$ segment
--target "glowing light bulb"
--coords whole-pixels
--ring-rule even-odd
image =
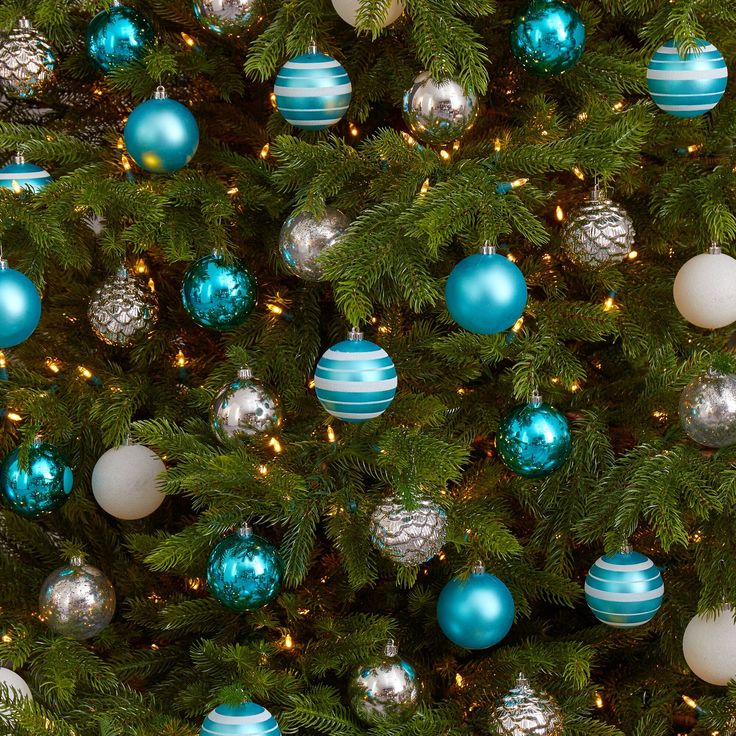
[[[265,160],[268,157],[270,149],[270,144],[267,142],[262,148],[259,154],[260,158]]]
[[[336,440],[336,435],[332,426],[328,426],[327,431],[327,438],[330,443],[334,443]]]
[[[279,315],[283,314],[283,308],[278,305],[274,304],[267,304],[267,306],[268,310],[272,312],[274,314]]]
[[[428,177],[423,183],[420,189],[420,195],[423,195],[427,193],[430,187],[430,181]]]
[[[271,437],[268,444],[272,447],[275,453],[277,454],[281,453],[283,449],[281,444],[277,438]]]
[[[181,37],[188,47],[192,48],[197,45],[196,40],[188,34],[184,32],[180,32]]]
[[[638,256],[638,252],[635,250],[633,250],[629,252],[628,257],[631,260],[635,260]]]
[[[561,206],[557,205],[555,212],[556,219],[559,221],[563,221],[565,217],[565,214]]]
[[[585,176],[581,170],[576,166],[572,168],[572,172],[575,176],[581,180],[585,180]]]

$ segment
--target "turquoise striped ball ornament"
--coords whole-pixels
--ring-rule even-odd
[[[317,398],[328,413],[344,421],[356,423],[377,417],[385,411],[393,400],[397,386],[397,371],[391,358],[381,347],[363,338],[363,334],[353,329],[346,340],[328,349],[320,359],[315,369],[315,386]]]
[[[34,193],[39,191],[52,181],[52,177],[46,170],[33,164],[26,163],[22,155],[19,154],[13,158],[12,163],[0,168],[0,188],[11,189],[18,192],[30,188]]]
[[[206,717],[200,731],[200,736],[280,736],[281,732],[276,720],[270,712],[261,706],[251,702],[235,706],[223,704],[217,707]]]
[[[675,42],[672,38],[656,51],[649,64],[647,71],[647,80],[648,88],[653,100],[660,109],[675,116],[688,118],[702,115],[716,106],[723,96],[727,83],[728,71],[724,58],[717,48],[704,39],[696,39],[697,50],[687,52],[682,57]]]
[[[590,569],[585,582],[585,590],[586,602],[595,616],[602,622],[613,627],[624,628],[635,627],[646,623],[652,619],[660,607],[664,596],[664,583],[659,570],[648,557],[636,551],[625,550],[612,555],[605,555],[599,558]]]
[[[342,65],[333,57],[317,52],[316,47],[310,47],[310,51],[287,62],[277,74],[274,89],[277,108],[287,122],[296,127],[307,130],[322,130],[337,123],[346,113],[351,99],[352,87],[348,74]]]

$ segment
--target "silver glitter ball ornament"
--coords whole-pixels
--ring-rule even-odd
[[[195,15],[202,25],[217,33],[235,34],[249,30],[258,20],[262,9],[260,0],[194,0],[193,4]]]
[[[706,446],[718,448],[736,444],[736,375],[719,373],[710,371],[688,384],[681,393],[679,404],[679,414],[682,427],[688,436],[696,442]]]
[[[114,589],[108,578],[98,569],[84,563],[80,558],[73,558],[69,565],[59,568],[48,576],[42,585],[39,600],[39,613],[48,626],[57,633],[79,640],[84,640],[99,634],[111,621],[115,612],[116,598]]]
[[[370,531],[372,542],[384,555],[395,562],[405,566],[420,565],[433,557],[441,550],[446,538],[447,517],[444,510],[428,499],[420,499],[416,509],[409,510],[393,499],[387,499],[376,508],[372,515]]]
[[[348,696],[357,715],[366,722],[374,724],[384,722],[404,722],[414,714],[420,702],[421,686],[414,669],[409,663],[399,657],[397,647],[393,641],[389,640],[384,651],[384,656],[378,663],[360,668],[348,684]]]
[[[561,736],[563,732],[561,712],[554,698],[543,692],[539,693],[532,689],[524,675],[520,674],[514,687],[500,699],[495,709],[491,726],[491,732],[503,736]]]
[[[562,240],[569,258],[577,265],[586,268],[597,269],[607,267],[622,261],[631,252],[635,238],[635,232],[633,221],[624,209],[607,198],[601,197],[598,190],[594,189],[586,203],[571,213],[563,228]]]
[[[281,410],[278,400],[258,381],[254,379],[250,369],[242,368],[238,373],[237,378],[224,386],[215,397],[210,407],[210,417],[212,429],[221,441],[225,441],[231,438],[246,438],[276,429],[281,423]]]
[[[28,19],[21,18],[15,28],[5,37],[0,40],[0,83],[7,96],[25,98],[32,96],[50,79],[56,64],[56,57],[46,38],[34,28]]]
[[[93,331],[101,340],[110,345],[126,347],[139,337],[149,333],[155,324],[158,315],[157,296],[143,280],[130,274],[126,268],[120,268],[116,273],[95,290],[89,304],[88,315]]]
[[[404,94],[402,108],[404,120],[415,137],[427,144],[447,144],[463,136],[474,124],[478,114],[478,102],[475,93],[465,91],[461,85],[451,79],[440,81],[436,80],[425,70],[417,76],[412,85]]]
[[[285,265],[292,274],[309,281],[319,281],[323,279],[323,268],[319,261],[319,256],[335,244],[349,224],[347,216],[335,208],[327,207],[324,217],[318,219],[307,213],[292,215],[286,220],[281,230],[279,241],[280,251]]]

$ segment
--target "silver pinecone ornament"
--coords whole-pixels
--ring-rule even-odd
[[[597,269],[607,267],[622,261],[631,252],[635,237],[635,231],[632,219],[624,209],[610,200],[601,196],[597,185],[585,204],[571,213],[563,228],[562,240],[569,258],[577,265],[586,268]]]
[[[419,499],[416,509],[408,510],[394,499],[387,499],[375,509],[372,515],[370,532],[372,542],[381,553],[395,562],[405,566],[412,566],[422,564],[433,557],[441,550],[446,538],[447,517],[445,511],[429,499]]]
[[[0,40],[0,83],[7,96],[24,98],[32,96],[52,75],[56,62],[56,57],[45,37],[34,28],[29,20],[23,17],[8,35]]]
[[[539,693],[532,689],[524,674],[519,674],[516,684],[500,700],[496,706],[490,731],[501,736],[561,736],[563,732],[561,712],[554,698],[543,692]]]
[[[679,413],[681,424],[687,435],[697,443],[710,447],[720,448],[736,444],[736,375],[720,373],[710,370],[687,385],[681,393],[679,404]]]
[[[88,315],[93,331],[101,340],[110,345],[127,347],[137,338],[150,332],[156,321],[158,314],[158,308],[156,295],[143,280],[129,273],[125,266],[121,268],[95,291],[89,303]]]

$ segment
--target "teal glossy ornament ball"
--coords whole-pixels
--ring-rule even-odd
[[[227,608],[239,612],[258,609],[267,604],[277,596],[280,590],[283,573],[283,565],[276,547],[266,540],[252,533],[249,527],[245,526],[221,540],[213,549],[209,557],[207,567],[207,583],[214,597]]]
[[[482,252],[467,257],[458,263],[451,273],[446,284],[445,295],[448,310],[453,320],[460,326],[472,333],[485,335],[498,333],[511,328],[523,313],[527,302],[527,287],[522,271],[507,258],[497,254],[492,246],[484,246]]]
[[[86,40],[88,55],[102,71],[106,72],[141,58],[147,45],[153,41],[154,31],[149,21],[134,9],[114,2],[109,9],[100,11],[92,20],[87,29]]]
[[[559,74],[573,67],[580,59],[584,50],[586,38],[586,29],[581,17],[573,7],[561,0],[532,0],[517,13],[512,23],[510,34],[511,51],[517,60],[527,71],[540,76],[547,76]]]
[[[41,315],[41,301],[39,293],[32,281],[22,273],[9,267],[7,261],[0,259],[0,349],[13,347],[23,342],[30,337],[38,325]]]
[[[466,581],[456,578],[449,581],[440,593],[437,604],[437,618],[439,626],[447,638],[459,646],[469,649],[485,649],[498,643],[507,635],[513,623],[515,612],[514,600],[507,586],[498,578],[484,571],[479,565]]]
[[[615,554],[604,555],[597,560],[590,569],[585,580],[585,596],[587,604],[597,619],[610,626],[620,628],[630,628],[642,625],[651,620],[660,608],[664,597],[664,583],[660,572],[649,557],[627,548]]]
[[[26,162],[23,156],[19,154],[13,157],[12,163],[0,168],[0,188],[10,189],[18,193],[25,189],[35,193],[42,190],[52,179],[51,175],[44,169],[36,165]]]
[[[65,503],[71,493],[73,485],[73,472],[61,451],[52,444],[45,442],[36,442],[29,448],[27,465],[23,467],[20,460],[20,448],[16,448],[5,460],[0,471],[0,483],[5,502],[10,508],[26,517],[35,518],[59,508]]]
[[[200,736],[281,736],[281,732],[277,722],[271,713],[260,705],[250,702],[234,706],[224,704],[220,705],[210,712],[205,719],[200,732]]]
[[[182,289],[182,300],[186,311],[200,326],[221,331],[233,329],[243,324],[254,308],[257,300],[257,286],[255,278],[248,270],[242,262],[236,259],[226,263],[221,254],[213,253],[202,258],[191,265],[184,278]]]
[[[154,98],[141,103],[131,113],[124,128],[124,141],[127,150],[138,166],[152,173],[163,174],[171,174],[187,165],[196,153],[199,142],[199,130],[196,120],[188,108],[175,100],[167,99],[163,88],[159,87]]]
[[[536,393],[534,397],[529,403],[516,406],[501,419],[495,438],[496,448],[502,460],[509,469],[525,478],[539,478],[550,474],[564,464],[570,454],[572,445],[570,428],[566,417],[556,409],[542,402]]]
[[[647,86],[654,102],[661,110],[675,116],[687,118],[705,114],[716,106],[723,96],[727,85],[728,69],[723,56],[717,48],[704,39],[695,39],[696,49],[681,54],[675,40],[671,39],[661,46],[654,54],[647,68]]]

